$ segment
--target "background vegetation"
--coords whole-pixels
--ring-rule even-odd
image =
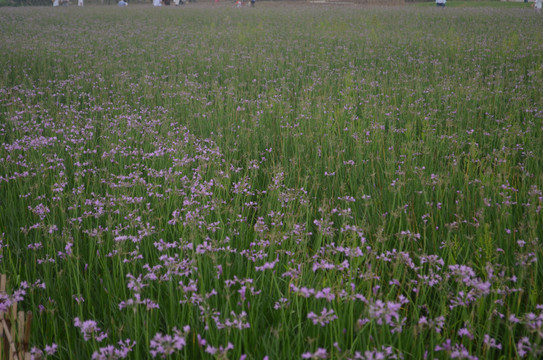
[[[0,216],[1,272],[10,275],[10,296],[2,296],[2,307],[14,302],[35,313],[31,339],[35,354],[48,353],[50,358],[219,358],[280,359],[305,358],[489,358],[539,357],[542,353],[543,321],[542,235],[543,177],[543,21],[532,9],[392,7],[388,8],[267,6],[253,8],[208,7],[162,8],[128,7],[12,8],[0,11]]]
[[[435,5],[435,1],[431,0],[342,0],[317,0],[313,1],[309,0],[260,0],[259,3],[270,4],[298,4],[317,3],[321,2],[329,4],[353,4],[377,6],[404,5],[420,4],[423,6]],[[527,2],[519,1],[510,1],[490,0],[486,1],[476,0],[454,0],[448,2],[447,6],[451,7],[521,7],[526,8],[532,6],[534,1]],[[47,0],[0,0],[0,7],[5,6],[51,6],[53,1]],[[84,3],[86,6],[93,5],[105,5],[109,6],[117,4],[112,0],[85,0]],[[132,0],[128,2],[133,5],[151,5],[153,1],[139,0]],[[214,4],[214,0],[196,0],[200,4]],[[223,5],[233,5],[235,1],[230,0],[219,2]],[[71,1],[70,5],[76,6],[78,1]]]

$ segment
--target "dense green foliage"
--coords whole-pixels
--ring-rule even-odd
[[[181,8],[113,7],[2,9],[0,22],[0,272],[9,274],[11,290],[25,290],[19,306],[35,313],[31,340],[36,353],[53,343],[59,346],[52,358],[105,358],[106,345],[114,345],[129,358],[145,359],[163,353],[152,341],[169,341],[156,333],[178,336],[171,358],[211,358],[288,359],[327,356],[331,358],[369,358],[379,352],[388,357],[421,358],[476,357],[489,359],[540,356],[543,350],[543,215],[543,21],[532,9],[394,7],[390,8],[259,6],[253,9],[197,6]],[[79,323],[92,319],[100,330]]]

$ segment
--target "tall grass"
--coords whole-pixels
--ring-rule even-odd
[[[259,4],[254,10],[225,7],[5,9],[0,13],[0,142],[0,196],[1,272],[9,274],[12,288],[25,290],[22,298],[3,297],[3,306],[15,301],[35,313],[31,337],[36,355],[45,352],[52,358],[244,358],[252,359],[333,358],[355,359],[386,358],[537,358],[543,352],[542,246],[543,46],[541,17],[527,9],[331,8],[294,6],[274,7]]]

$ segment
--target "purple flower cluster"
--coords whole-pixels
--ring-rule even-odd
[[[127,358],[128,354],[133,350],[133,348],[136,344],[136,342],[129,339],[124,340],[126,341],[118,341],[119,348],[112,345],[109,345],[105,347],[101,347],[99,350],[94,352],[92,356],[92,360],[109,360],[122,359]]]
[[[82,334],[85,341],[88,341],[92,339],[97,340],[95,341],[100,342],[107,338],[108,336],[106,332],[102,332],[98,326],[96,321],[92,320],[81,321],[78,317],[74,317],[74,326],[80,329],[81,334]]]
[[[190,326],[185,326],[181,331],[175,328],[173,330],[173,335],[164,335],[160,333],[155,334],[153,338],[150,343],[150,352],[152,357],[154,358],[158,356],[165,358],[170,355],[181,350],[187,345],[186,338],[190,330]]]

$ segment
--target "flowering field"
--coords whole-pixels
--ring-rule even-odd
[[[31,341],[33,356],[54,359],[266,359],[448,359],[537,358],[543,356],[543,18],[529,9],[397,7],[389,8],[267,6],[263,3],[252,9],[196,5],[183,8],[113,7],[1,9],[0,19],[0,272],[9,275],[8,295],[0,295],[0,310],[14,303],[34,313]]]

